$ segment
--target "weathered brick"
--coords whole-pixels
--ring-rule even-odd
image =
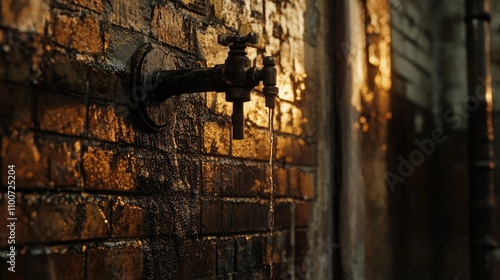
[[[208,0],[174,0],[176,1],[183,4],[183,5],[192,10],[202,14],[206,14],[207,11],[206,10],[208,4]]]
[[[288,195],[288,191],[289,183],[288,174],[287,170],[281,167],[276,167],[275,165],[274,170],[274,197],[283,197]],[[265,194],[268,195],[270,194],[270,185],[271,187],[270,176],[271,176],[269,168],[266,168],[266,184],[264,187]]]
[[[40,83],[49,87],[53,87],[66,92],[68,91],[80,94],[87,94],[89,84],[88,71],[88,67],[82,62],[56,53],[52,53],[50,61],[43,60],[41,79]]]
[[[202,125],[203,133],[202,151],[205,153],[219,155],[229,155],[230,141],[230,128],[229,123],[222,124],[215,122],[207,122]]]
[[[202,228],[201,226],[202,233],[218,233],[222,231],[222,221],[221,217],[222,213],[222,204],[220,199],[216,200],[207,200],[203,199],[201,203]]]
[[[140,244],[135,244],[130,246],[110,247],[101,247],[88,249],[86,253],[85,262],[85,271],[86,279],[93,280],[103,279],[104,280],[133,279],[142,279],[144,266],[143,251]]]
[[[250,101],[245,103],[244,112],[245,120],[250,122],[256,126],[260,127],[265,128],[269,127],[269,119],[268,110],[265,106],[265,99],[263,95],[252,94]]]
[[[153,239],[149,244],[151,254],[147,256],[149,258],[146,261],[148,265],[144,268],[150,268],[154,275],[160,275],[162,279],[183,279],[179,277],[182,272],[183,259],[180,258],[176,246],[179,246],[170,239]]]
[[[233,272],[235,264],[234,260],[235,250],[235,241],[232,239],[219,239],[217,242],[217,274],[220,275],[229,272]]]
[[[110,7],[113,12],[110,15],[109,21],[114,24],[122,27],[129,28],[133,30],[138,31],[144,34],[149,34],[150,30],[149,22],[151,22],[151,13],[152,15],[151,6],[151,2],[147,1],[132,1],[110,0],[109,3]]]
[[[267,229],[268,208],[267,204],[251,202],[241,202],[237,203],[235,202],[223,201],[222,206],[222,222],[223,232],[229,233],[230,232],[255,231],[261,231]]]
[[[282,20],[281,22],[284,28],[284,32],[288,34],[291,37],[297,39],[302,39],[304,35],[304,29],[306,25],[304,17],[305,13],[300,13],[297,6],[289,5],[284,5],[280,10],[283,15],[285,20]],[[306,2],[302,1],[296,4],[302,6],[301,9],[305,10],[304,3]]]
[[[163,6],[156,6],[153,13],[151,28],[154,35],[159,41],[181,49],[187,51],[194,51],[195,34],[194,29],[195,24],[193,19],[187,14],[183,14],[179,11],[167,5]]]
[[[83,97],[76,97],[45,92],[40,92],[38,96],[37,121],[40,129],[42,130],[54,132],[62,134],[76,135],[80,135],[84,132],[85,126],[85,109]]]
[[[0,104],[0,129],[11,132],[14,130],[26,130],[33,127],[32,114],[32,107],[34,94],[32,90],[26,87],[17,86],[0,83]]]
[[[300,192],[302,196],[302,198],[307,199],[311,199],[315,198],[315,174],[310,172],[300,172]]]
[[[78,197],[60,196],[48,197],[44,200],[33,195],[29,195],[29,199],[34,205],[33,211],[29,214],[33,217],[32,226],[31,241],[36,243],[55,242],[104,238],[109,237],[109,229],[108,220],[109,216],[108,209],[108,202],[104,200],[84,200]]]
[[[45,187],[47,183],[48,168],[48,157],[43,157],[40,148],[35,144],[34,135],[29,134],[18,139],[10,138],[2,138],[1,156],[3,164],[1,168],[2,173],[0,176],[5,185],[8,168],[8,165],[14,165],[16,173],[16,187],[20,189],[38,187]]]
[[[135,205],[131,203],[126,202],[119,198],[115,202],[112,207],[112,221],[111,219],[112,235],[111,233],[112,238],[118,238],[139,237],[143,235],[144,231],[143,227],[145,223],[144,214],[144,210],[141,206]]]
[[[41,158],[47,158],[49,162],[49,173],[48,182],[51,187],[68,187],[83,188],[83,178],[81,172],[81,141],[76,141],[72,142],[42,141],[42,149]]]
[[[134,180],[136,171],[135,170],[135,157],[128,152],[124,151],[121,152],[112,150],[106,150],[90,146],[83,156],[83,165],[85,177],[85,188],[95,190],[128,191],[136,189]]]
[[[228,52],[228,47],[222,46],[217,43],[219,34],[228,33],[228,31],[223,27],[216,25],[210,25],[205,29],[196,28],[196,39],[197,47],[200,51],[201,56],[206,60],[207,67],[212,67],[217,64],[223,64],[227,56]],[[232,112],[232,108],[231,103],[225,101],[225,93],[221,92],[217,93],[213,92],[209,94],[212,99],[214,107],[216,105],[217,114],[225,115],[229,116]],[[225,106],[225,108],[219,107],[221,106]]]
[[[297,230],[295,234],[295,258],[298,259],[302,259],[306,256],[307,256],[309,249],[309,243],[308,234],[307,230]]]
[[[28,0],[5,0],[1,2],[1,7],[0,11],[1,13],[0,19],[2,25],[17,29],[22,32],[32,32],[43,33],[46,22],[50,17],[49,1],[47,0],[36,1]]]
[[[291,168],[288,170],[289,186],[290,196],[297,198],[301,198],[300,189],[300,170],[297,168]]]
[[[90,94],[91,98],[104,100],[109,101],[114,101],[121,95],[125,96],[125,89],[122,89],[120,80],[118,76],[108,71],[103,70],[95,68],[91,68],[90,73]]]
[[[85,14],[81,15],[75,14],[66,14],[61,11],[57,11],[54,15],[54,18],[52,26],[52,31],[53,37],[56,43],[63,47],[71,48],[83,53],[95,54],[102,53],[104,47],[98,20],[90,14]]]
[[[138,150],[135,154],[136,177],[137,191],[144,193],[155,193],[164,190],[165,186],[171,189],[174,182],[174,176],[177,183],[178,181],[178,167],[172,164],[170,158],[166,155],[162,153],[149,151],[150,150]],[[159,163],[166,163],[164,164],[157,164]]]
[[[69,3],[80,6],[99,13],[103,11],[103,4],[102,0],[71,0],[67,1],[61,0],[57,0],[57,2],[63,5],[67,5]]]
[[[175,124],[175,136],[176,146],[179,153],[188,154],[198,154],[199,152],[201,140],[200,135],[199,121],[197,117],[201,114],[199,109],[202,105],[202,101],[199,95],[188,96],[186,94],[180,101],[175,104],[176,115]]]
[[[312,222],[313,218],[313,209],[314,203],[312,202],[298,202],[296,205],[296,215],[295,219],[296,227],[306,227]]]
[[[245,138],[241,140],[232,140],[232,156],[239,158],[247,158],[259,160],[268,160],[270,153],[270,141],[269,132],[266,130],[257,129],[252,127],[245,126]]]
[[[196,194],[200,193],[201,185],[201,163],[190,155],[183,155],[178,158],[179,179],[178,184],[173,185],[178,187],[173,189],[177,190],[186,191],[192,193],[196,193]]]
[[[252,237],[248,238],[246,237],[236,238],[235,261],[235,271],[243,271],[260,266],[263,262],[265,255],[265,248],[263,239],[260,237]]]
[[[151,224],[149,225],[152,229],[155,234],[162,235],[168,235],[174,233],[174,221],[172,215],[172,211],[168,204],[162,203],[160,202],[155,205],[157,205],[153,214],[154,215],[151,219]]]
[[[254,196],[263,193],[263,183],[266,182],[265,177],[265,171],[262,167],[258,166],[251,166],[242,164],[240,165],[226,165],[222,166],[222,194],[226,196]]]
[[[89,111],[88,115],[89,121],[88,129],[93,138],[106,141],[115,142],[117,141],[118,123],[118,119],[115,113],[115,111],[112,105],[105,106],[95,103],[89,106]]]
[[[129,60],[131,55],[142,45],[148,41],[146,36],[142,34],[121,26],[112,25],[107,27],[107,30],[104,35],[104,42],[105,53],[107,60],[107,64],[115,69],[125,70],[126,69],[130,69],[130,65]],[[118,1],[125,3],[138,3],[143,1]]]
[[[215,108],[217,99],[217,92],[206,92],[205,95],[205,102],[206,106],[212,113],[215,112]]]
[[[110,105],[112,104],[105,105],[97,103],[92,103],[89,107],[89,119],[88,130],[92,137],[96,139],[112,142],[122,141],[128,143],[133,143],[135,138],[135,132],[130,122],[124,121],[128,114],[128,107],[117,105]]]
[[[201,221],[201,217],[199,201],[189,195],[184,195],[180,196],[176,196],[169,198],[168,202],[172,210],[172,215],[174,219],[174,231],[178,233],[182,233],[186,234],[195,235],[199,233],[200,229]]]
[[[1,61],[0,70],[1,78],[11,81],[25,84],[29,84],[32,80],[32,66],[33,50],[23,44],[19,44],[15,46],[10,46],[9,44],[5,44],[2,48],[2,50],[0,53],[0,63]]]
[[[284,160],[288,163],[294,163],[306,165],[314,165],[316,161],[316,148],[314,144],[307,141],[303,139],[290,137],[278,136],[276,139],[276,160]]]
[[[83,254],[81,249],[77,249],[60,246],[55,247],[47,247],[37,250],[33,249],[31,254],[27,255],[26,259],[26,264],[29,269],[26,270],[26,279],[41,279],[39,280],[61,279],[76,280],[81,279],[83,270]]]
[[[211,239],[204,239],[200,240],[196,240],[192,241],[188,256],[190,258],[183,263],[190,263],[193,276],[197,278],[215,276],[217,263],[216,244],[215,240]]]
[[[292,260],[294,247],[292,243],[291,235],[289,231],[285,231],[283,232],[275,232],[273,236],[273,244],[274,248],[273,249],[274,253],[273,256],[273,260],[275,265],[281,263],[287,262]],[[266,262],[269,262],[271,259],[271,245],[267,242]]]
[[[279,93],[278,95],[281,101],[282,100],[291,102],[295,101],[295,94],[293,88],[293,83],[291,79],[291,77],[278,75],[277,80],[278,78],[277,85],[278,83],[280,85],[279,89]]]
[[[273,273],[273,279],[293,279],[293,260],[292,262],[282,263],[276,263],[273,268],[274,268]],[[305,279],[303,278],[295,278],[298,279]]]
[[[202,162],[202,185],[203,193],[216,194],[221,194],[221,183],[222,179],[221,168],[220,164],[212,162]]]
[[[302,110],[296,106],[287,102],[280,102],[280,132],[287,134],[292,134],[297,136],[301,136],[303,132],[303,122],[304,122]]]
[[[289,228],[291,227],[292,218],[291,209],[291,205],[290,203],[282,202],[278,202],[280,203],[275,203],[275,227],[276,229]]]

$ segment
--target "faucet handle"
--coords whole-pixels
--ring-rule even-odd
[[[223,46],[229,46],[230,44],[237,43],[246,45],[246,43],[255,44],[258,42],[259,37],[258,33],[254,32],[251,32],[246,35],[239,35],[223,34],[218,36],[218,43]]]

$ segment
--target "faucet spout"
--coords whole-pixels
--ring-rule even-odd
[[[264,86],[263,89],[263,93],[265,97],[265,101],[266,107],[271,108],[275,108],[275,100],[279,90],[276,86],[277,75],[277,71],[275,67],[275,59],[271,56],[266,56],[263,61],[264,66],[261,70],[257,70],[256,75],[256,80],[262,81]]]

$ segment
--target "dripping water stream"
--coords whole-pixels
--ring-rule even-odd
[[[268,243],[270,247],[270,279],[273,279],[274,254],[273,232],[274,230],[274,128],[273,130],[274,124],[274,108],[269,108],[269,123],[270,145],[270,151],[269,166],[270,170],[269,174],[270,174],[269,180],[270,184],[270,198],[268,218],[269,235],[269,239]]]

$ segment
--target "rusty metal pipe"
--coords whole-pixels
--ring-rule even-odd
[[[470,112],[468,133],[469,175],[470,213],[470,255],[471,279],[491,280],[495,279],[494,272],[494,251],[497,245],[493,236],[495,200],[494,187],[494,170],[495,166],[493,150],[492,129],[492,104],[488,104],[487,93],[491,91],[489,41],[489,0],[466,0],[467,47],[468,79],[468,93],[470,102],[477,102],[477,109]]]
[[[266,107],[274,108],[277,93],[276,80],[277,72],[274,59],[270,57],[264,57],[264,66],[261,70],[251,66],[251,62],[245,51],[248,44],[255,44],[258,40],[258,33],[251,32],[247,35],[220,35],[217,42],[224,46],[229,46],[230,51],[224,64],[216,65],[212,68],[177,70],[158,70],[149,76],[144,77],[141,71],[146,56],[152,49],[151,43],[140,47],[131,59],[131,108],[138,122],[149,132],[159,131],[164,127],[151,119],[146,108],[147,104],[146,99],[161,103],[170,97],[189,93],[206,92],[225,92],[226,101],[233,103],[233,113],[232,117],[233,131],[233,139],[243,139],[244,123],[244,102],[250,101],[250,93],[254,87],[258,85],[261,80],[264,84],[263,92],[266,99]],[[149,81],[146,87],[145,80]]]
[[[204,92],[208,92],[212,91],[221,92],[225,91],[228,87],[227,83],[223,80],[224,74],[224,65],[216,65],[215,67],[198,69],[174,70],[169,71],[161,70],[154,72],[151,83],[157,86],[152,91],[152,95],[156,101],[161,102],[173,96],[189,93]]]

